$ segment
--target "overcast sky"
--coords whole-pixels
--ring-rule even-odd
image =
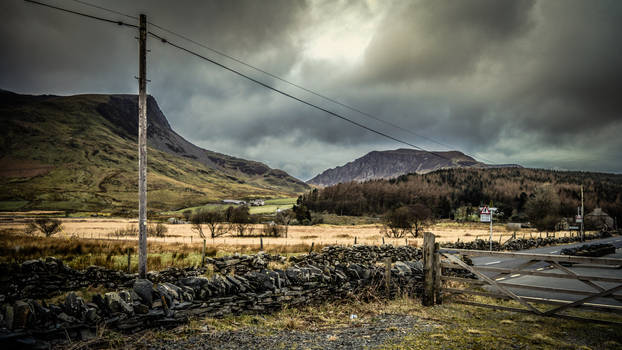
[[[149,21],[182,34],[278,76],[410,130],[414,135],[378,122],[283,83],[168,34],[164,36],[285,91],[401,139],[430,150],[458,149],[484,162],[515,163],[530,167],[615,172],[622,172],[622,1],[555,1],[436,1],[272,1],[112,1],[84,0],[133,15],[146,12]],[[148,39],[148,93],[155,97],[175,131],[205,149],[263,162],[305,180],[326,169],[344,164],[371,151],[405,147],[277,94],[155,40]],[[16,0],[0,1],[0,34],[3,39],[0,69],[0,89],[32,94],[137,93],[138,47],[135,29],[98,22]],[[73,0],[40,0],[117,20],[133,21],[126,17],[85,6]]]

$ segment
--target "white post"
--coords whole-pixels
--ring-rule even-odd
[[[489,239],[490,251],[492,251],[492,246],[493,228],[493,213],[491,209],[490,214],[490,237]]]
[[[581,241],[584,241],[584,220],[585,222],[584,213],[584,208],[583,189],[583,185],[581,185]]]

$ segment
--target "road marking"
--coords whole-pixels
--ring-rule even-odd
[[[492,261],[494,262],[490,262],[483,264],[486,265],[490,265],[499,263],[502,261]]]
[[[559,251],[557,250],[553,251],[551,251],[551,254],[557,253]]]
[[[505,279],[505,277],[499,277],[501,278],[497,278],[496,281],[506,280]]]
[[[617,242],[622,241],[622,239],[619,239],[615,240],[615,242]]]
[[[511,277],[517,277],[521,275],[519,274],[515,274],[513,275],[509,276]]]
[[[541,267],[542,268],[539,268],[536,270],[540,271],[545,269]]]

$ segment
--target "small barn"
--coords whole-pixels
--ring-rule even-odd
[[[585,215],[585,222],[586,226],[591,227],[598,229],[605,228],[605,227],[611,229],[614,225],[614,221],[612,217],[611,217],[600,208],[596,208],[590,213]]]

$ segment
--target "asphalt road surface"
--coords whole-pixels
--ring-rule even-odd
[[[590,292],[596,292],[595,288],[575,279],[555,278],[515,274],[499,276],[493,272],[484,272],[489,277],[496,276],[497,281],[511,284],[549,287]],[[559,255],[562,249],[587,244],[597,244],[608,243],[616,246],[616,252],[605,257],[622,259],[622,237],[618,236],[588,242],[544,247],[520,251],[526,253]],[[622,269],[609,266],[588,266],[578,264],[574,264],[568,269],[580,275],[622,278]],[[585,295],[580,295],[545,291],[541,291],[517,288],[506,287],[519,296],[524,296],[567,301],[573,301],[587,297]],[[490,257],[471,257],[475,266],[484,266],[502,268],[515,268],[528,261],[524,259]],[[605,297],[593,299],[588,303],[611,305],[622,307],[622,291],[614,292],[614,297]],[[565,273],[557,269],[550,267],[544,262],[540,262],[525,268],[529,270],[536,270],[548,273]],[[597,285],[607,289],[617,286],[618,283],[595,281]],[[491,291],[495,291],[494,288],[486,287]]]

